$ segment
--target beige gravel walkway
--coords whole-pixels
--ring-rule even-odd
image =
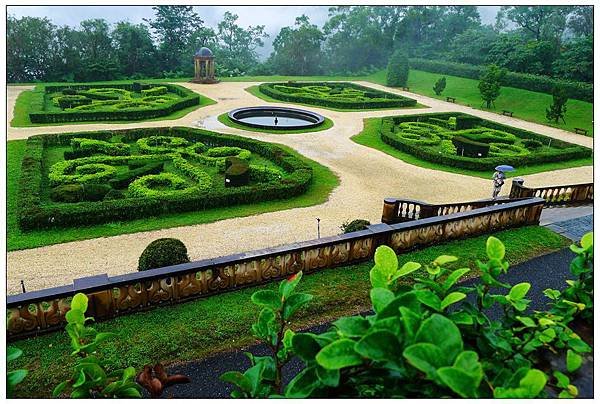
[[[135,271],[138,257],[149,242],[160,237],[177,237],[187,245],[191,260],[200,259],[309,239],[316,237],[316,217],[321,218],[321,235],[326,236],[339,233],[338,226],[346,219],[365,218],[377,223],[380,219],[382,199],[391,196],[419,199],[436,203],[475,199],[489,196],[491,182],[483,179],[426,169],[410,165],[378,151],[354,143],[349,138],[362,130],[364,117],[442,111],[461,111],[506,123],[591,147],[592,139],[560,130],[407,93],[431,109],[387,111],[343,112],[309,108],[334,120],[334,127],[322,132],[288,135],[261,134],[226,127],[217,121],[217,116],[236,107],[268,104],[243,90],[258,83],[223,83],[207,86],[188,83],[179,83],[216,100],[218,104],[199,109],[178,120],[124,124],[104,124],[76,125],[36,128],[9,128],[8,139],[25,138],[33,134],[87,130],[96,130],[104,128],[153,127],[172,125],[198,126],[229,133],[233,133],[290,146],[306,156],[330,168],[340,177],[341,183],[333,192],[327,202],[321,205],[224,220],[214,223],[182,227],[74,242],[8,253],[8,293],[19,293],[19,279],[24,279],[28,291],[71,283],[73,278],[104,273],[114,275]],[[532,185],[561,184],[592,181],[592,166],[587,166],[525,176],[526,184]],[[16,97],[10,91],[17,91],[9,87],[9,100]],[[382,86],[361,82],[361,84],[377,88]],[[218,234],[228,236],[214,237]]]

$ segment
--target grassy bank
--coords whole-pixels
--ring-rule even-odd
[[[165,215],[135,220],[82,227],[52,229],[44,230],[23,231],[19,228],[17,215],[18,201],[18,184],[21,167],[21,161],[25,152],[25,140],[7,141],[7,251],[32,248],[72,241],[168,228],[214,222],[224,219],[247,216],[268,212],[310,206],[325,203],[333,189],[339,185],[339,180],[330,169],[300,155],[292,149],[282,145],[278,145],[300,158],[313,168],[313,179],[308,191],[302,195],[291,199],[270,201],[247,205],[239,205],[207,210]]]
[[[102,350],[106,359],[118,366],[133,366],[138,370],[145,364],[160,361],[164,363],[202,359],[224,350],[236,349],[252,344],[255,340],[250,331],[250,326],[257,316],[259,309],[250,303],[250,297],[259,287],[241,290],[173,306],[158,308],[145,313],[127,315],[98,324],[94,327],[100,332],[107,331],[116,332],[119,337],[103,344]],[[302,328],[366,310],[370,305],[368,295],[370,287],[368,274],[373,262],[367,262],[362,264],[327,270],[306,276],[297,290],[313,294],[314,299],[294,324],[295,329]],[[69,355],[70,349],[68,337],[64,331],[16,342],[12,345],[25,351],[22,357],[10,364],[10,369],[25,368],[30,372],[23,383],[17,388],[17,394],[22,397],[48,397],[55,386],[69,375],[73,360]],[[513,265],[537,256],[563,248],[570,243],[567,239],[542,227],[534,226],[500,232],[494,235],[507,245],[507,260]],[[468,265],[475,269],[475,259],[485,259],[485,241],[488,235],[464,240],[455,241],[400,255],[400,263],[411,261],[427,263],[444,254],[454,255],[460,258],[456,268]],[[275,283],[260,288],[276,288]]]
[[[255,128],[242,125],[237,123],[233,121],[229,118],[228,113],[223,113],[217,117],[218,121],[225,125],[233,128],[242,129],[247,131],[264,133],[275,134],[294,134],[314,132],[323,131],[329,129],[334,125],[332,120],[326,117],[324,121],[320,126],[312,128],[304,129],[287,130],[283,129],[276,130],[268,129]]]
[[[357,143],[380,151],[411,164],[427,168],[489,179],[492,174],[488,171],[477,171],[454,167],[427,161],[397,149],[384,142],[379,134],[379,130],[381,118],[368,118],[364,120],[364,128],[360,133],[350,138]],[[593,165],[593,157],[567,161],[559,161],[541,164],[529,167],[517,167],[515,172],[506,173],[507,177],[515,177],[547,171],[590,165]]]

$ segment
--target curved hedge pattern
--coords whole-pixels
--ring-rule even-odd
[[[402,107],[411,107],[416,105],[416,100],[390,93],[346,82],[314,82],[306,83],[289,82],[285,83],[264,83],[259,85],[260,92],[274,99],[295,103],[302,103],[332,108],[357,109],[368,109]]]
[[[29,116],[32,123],[49,123],[95,121],[134,120],[150,119],[168,115],[176,111],[200,104],[200,96],[196,93],[183,87],[171,84],[164,84],[158,87],[147,85],[153,87],[140,91],[151,91],[147,94],[152,106],[148,107],[145,102],[132,100],[125,104],[117,98],[121,91],[135,91],[134,86],[141,83],[133,83],[129,84],[118,84],[104,85],[98,84],[76,85],[50,85],[44,87],[46,94],[67,90],[74,91],[79,95],[66,95],[60,98],[72,97],[62,103],[67,107],[71,107],[73,103],[81,103],[77,107],[62,111],[49,111],[31,112]],[[118,108],[108,110],[89,110],[95,105],[79,99],[82,98],[103,100],[104,105],[113,105]],[[178,97],[168,97],[169,92]],[[124,108],[118,107],[119,102]],[[166,87],[166,92],[161,89]],[[80,101],[71,98],[75,97]]]
[[[504,125],[462,113],[437,113],[429,114],[409,115],[383,118],[380,129],[380,135],[383,141],[393,147],[427,161],[454,167],[478,171],[492,171],[497,165],[505,164],[521,167],[551,162],[587,158],[594,153],[591,149],[548,137],[532,132]],[[473,143],[473,156],[480,155],[484,157],[469,157],[469,143]],[[463,155],[457,154],[457,144],[465,148]],[[487,152],[481,147],[489,148],[489,154],[486,158]],[[460,129],[452,130],[453,126]]]
[[[312,179],[312,169],[302,161],[276,145],[238,136],[221,134],[204,130],[184,127],[150,128],[80,133],[37,135],[28,138],[19,181],[19,225],[24,230],[53,227],[84,226],[101,223],[129,220],[170,213],[193,211],[295,197],[307,191]],[[49,168],[48,178],[58,184],[69,183],[80,183],[81,177],[99,175],[99,166],[111,171],[116,167],[130,168],[126,173],[119,172],[111,180],[96,177],[93,182],[103,181],[114,188],[102,200],[65,203],[49,201],[44,179],[44,148],[69,146],[74,138],[107,141],[116,137],[123,143],[130,144],[151,136],[165,136],[185,139],[190,145],[200,145],[202,156],[212,148],[230,148],[239,155],[256,155],[271,161],[277,168],[261,166],[253,164],[249,166],[250,185],[235,187],[214,186],[212,178],[205,170],[187,160],[191,146],[170,153],[121,156],[100,155],[70,160],[59,161]],[[162,162],[169,166],[170,172],[162,172]],[[187,177],[184,188],[176,177],[181,178]],[[206,157],[224,162],[226,157]],[[127,187],[127,196],[120,190]],[[92,165],[92,169],[84,168],[86,164]]]

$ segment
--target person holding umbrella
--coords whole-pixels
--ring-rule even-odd
[[[506,178],[505,172],[515,171],[513,167],[508,165],[500,165],[495,168],[495,172],[493,176],[493,196],[492,194],[493,199],[497,199],[498,196]]]

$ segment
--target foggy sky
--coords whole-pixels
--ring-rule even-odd
[[[265,25],[265,29],[269,36],[265,41],[265,46],[257,50],[262,59],[272,52],[272,42],[282,27],[293,25],[296,17],[306,13],[312,22],[321,28],[327,19],[329,6],[249,6],[194,6],[194,9],[204,21],[205,25],[215,28],[225,12],[229,11],[239,16],[238,24],[245,27],[252,25]],[[119,21],[128,21],[135,24],[142,23],[144,18],[151,19],[155,16],[151,6],[7,6],[7,14],[19,18],[24,16],[39,17],[46,17],[58,26],[68,25],[76,28],[82,20],[97,18],[102,18],[111,23],[115,23]],[[499,6],[479,6],[479,10],[483,24],[493,24]]]

